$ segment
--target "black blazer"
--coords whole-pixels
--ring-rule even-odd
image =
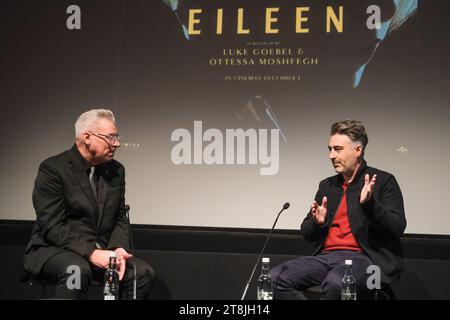
[[[25,269],[33,274],[38,274],[45,263],[49,258],[65,250],[70,250],[87,258],[99,244],[103,249],[114,249],[120,247],[128,250],[129,246],[128,234],[129,224],[125,214],[125,176],[124,167],[115,160],[96,166],[98,177],[98,198],[96,199],[90,184],[87,172],[87,163],[74,145],[71,149],[41,162],[33,190],[33,203],[37,216],[33,229],[30,241],[25,251],[24,262]]]
[[[391,283],[397,279],[403,266],[402,251],[400,239],[406,227],[406,221],[402,194],[396,179],[392,174],[370,167],[363,161],[358,170],[353,182],[348,186],[347,195],[348,218],[352,232],[358,242],[373,262],[381,268],[383,282]],[[317,242],[315,254],[319,253],[327,237],[330,226],[337,210],[343,193],[343,177],[339,174],[321,181],[315,199],[321,205],[323,196],[327,196],[328,202],[328,211],[325,223],[320,226],[313,221],[311,210],[308,214],[301,225],[301,232],[305,240]],[[364,185],[364,176],[368,173],[372,179],[373,174],[377,174],[376,182],[374,187],[372,200],[362,206],[359,202],[360,193]]]

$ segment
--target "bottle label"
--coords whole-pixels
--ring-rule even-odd
[[[356,300],[356,293],[349,292],[345,292],[343,291],[341,295],[341,299],[344,300]]]
[[[265,291],[261,291],[259,292],[258,293],[258,300],[273,300],[273,296],[272,292]]]

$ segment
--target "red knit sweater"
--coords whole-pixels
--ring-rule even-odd
[[[346,192],[348,185],[345,181],[343,185],[344,192],[338,209],[330,227],[329,231],[328,236],[325,242],[323,251],[342,250],[363,251],[352,233],[348,218],[347,202],[346,197]]]

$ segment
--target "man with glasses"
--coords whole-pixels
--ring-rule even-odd
[[[104,271],[108,266],[110,253],[115,252],[117,256],[117,262],[120,281],[120,299],[126,299],[134,297],[135,274],[136,270],[136,292],[138,300],[147,298],[154,278],[153,270],[147,263],[133,256],[129,251],[129,224],[125,202],[125,178],[124,167],[113,159],[115,152],[120,146],[120,140],[112,111],[103,109],[93,109],[80,115],[75,124],[76,142],[71,149],[41,162],[33,191],[33,203],[37,217],[29,243],[25,251],[24,262],[26,270],[35,276],[50,280],[56,283],[55,297],[66,299],[86,299],[92,279],[103,282]],[[73,270],[79,273],[79,279],[73,279],[77,275]]]

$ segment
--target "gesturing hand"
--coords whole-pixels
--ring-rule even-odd
[[[322,200],[322,205],[319,206],[317,202],[314,200],[311,207],[311,212],[313,219],[314,222],[320,225],[322,225],[325,221],[327,213],[327,198],[325,195]]]
[[[366,174],[365,177],[365,181],[364,186],[361,192],[360,199],[360,204],[363,204],[370,200],[372,197],[373,192],[373,188],[375,184],[376,180],[376,174],[373,175],[371,180],[369,177],[369,174]]]

